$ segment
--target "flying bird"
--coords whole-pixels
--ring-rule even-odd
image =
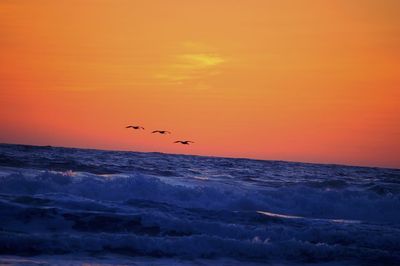
[[[190,145],[190,143],[194,143],[195,142],[186,140],[182,141],[184,140],[181,140],[173,142],[175,143],[179,143],[185,145]]]
[[[170,131],[162,130],[154,130],[156,131],[152,131],[152,133],[167,134],[171,134],[171,132]]]
[[[137,129],[135,130],[140,129],[144,130],[144,127],[138,126],[128,125],[130,126],[126,126],[126,128],[127,128]]]

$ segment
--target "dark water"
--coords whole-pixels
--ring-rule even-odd
[[[284,265],[307,264],[400,265],[400,170],[281,162],[147,153],[123,152],[15,145],[0,145],[0,263],[21,264],[80,264],[90,261],[100,264],[114,264],[155,265],[176,264],[214,265],[275,264]]]

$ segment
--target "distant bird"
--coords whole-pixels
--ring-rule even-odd
[[[170,131],[162,130],[154,130],[156,131],[152,131],[152,133],[167,134],[171,134],[171,132]]]
[[[129,125],[130,126],[126,126],[126,128],[131,128],[136,130],[140,129],[144,130],[144,127],[139,126],[135,126]]]
[[[195,142],[186,140],[182,141],[184,140],[181,140],[173,142],[175,143],[179,143],[185,145],[190,145],[190,143],[194,143]]]

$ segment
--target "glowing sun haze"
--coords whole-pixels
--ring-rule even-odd
[[[400,0],[281,1],[175,0],[166,1],[90,0],[37,0],[4,1],[0,1],[0,142],[180,153],[346,164],[400,167]],[[145,126],[146,131],[134,131],[123,128],[130,123]],[[148,132],[157,129],[171,130],[173,135],[155,135]],[[188,146],[171,143],[179,139],[195,140],[195,144]]]

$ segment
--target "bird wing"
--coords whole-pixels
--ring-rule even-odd
[[[157,133],[161,131],[156,130],[154,131],[151,132],[153,133]]]

